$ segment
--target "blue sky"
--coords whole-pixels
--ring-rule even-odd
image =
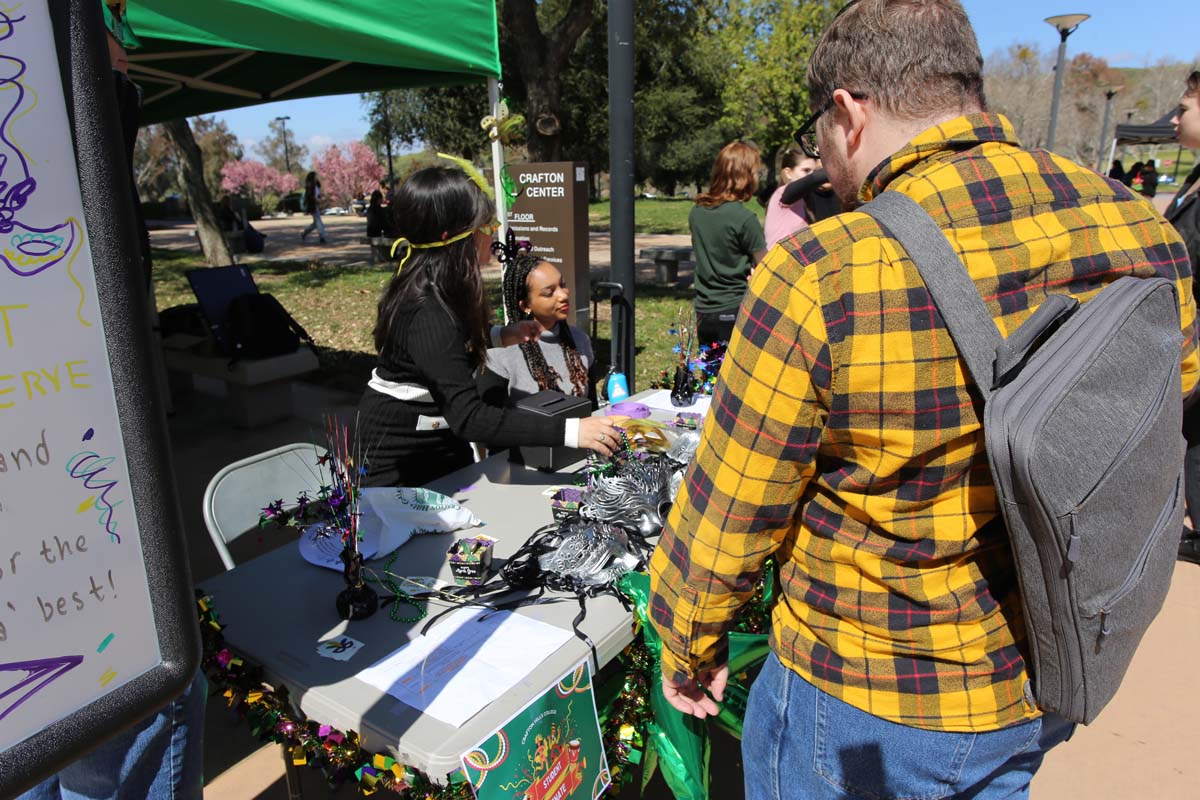
[[[1106,58],[1112,66],[1133,67],[1148,66],[1164,56],[1181,61],[1200,60],[1200,41],[1196,37],[1196,0],[1158,0],[1140,7],[1123,0],[968,0],[963,3],[972,21],[985,58],[1018,42],[1034,42],[1048,50],[1058,47],[1058,34],[1043,20],[1046,16],[1069,13],[1086,13],[1091,15],[1068,40],[1068,55],[1085,51]],[[220,113],[246,148],[248,157],[253,157],[253,144],[266,135],[268,121],[279,115],[291,116],[288,125],[296,140],[308,146],[312,155],[330,144],[360,139],[367,129],[357,94],[268,104]]]

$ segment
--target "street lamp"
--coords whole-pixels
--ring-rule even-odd
[[[1058,52],[1046,150],[1053,150],[1055,142],[1055,132],[1060,98],[1065,70],[1064,65],[1067,39],[1077,28],[1080,24],[1091,17],[1087,14],[1065,14],[1046,18],[1045,21],[1057,29],[1060,35],[1060,43]]]
[[[290,120],[290,116],[276,116],[275,121],[281,122],[281,126],[283,138],[283,142],[285,153],[285,165],[287,173],[291,175],[290,158],[290,154],[287,135],[286,122]]]
[[[1105,156],[1105,144],[1107,140],[1111,115],[1112,104],[1113,98],[1124,86],[1108,87],[1105,91],[1106,100],[1097,156],[1097,172],[1103,175],[1107,172],[1104,168]],[[1115,146],[1115,140],[1109,152],[1109,159],[1112,155],[1112,150]]]

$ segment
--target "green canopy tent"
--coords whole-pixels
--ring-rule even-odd
[[[129,53],[129,75],[144,87],[143,122],[151,123],[273,101],[410,86],[441,85],[500,78],[500,70],[495,0],[410,0],[389,4],[364,0],[128,0],[127,16],[142,45]]]

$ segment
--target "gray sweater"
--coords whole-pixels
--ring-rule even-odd
[[[531,374],[519,345],[489,349],[487,355],[487,368],[509,382],[509,396],[515,400],[535,394],[540,390],[536,381]],[[555,370],[560,377],[559,390],[566,394],[574,394],[561,341],[556,331],[542,333],[539,343],[547,364]],[[592,346],[589,337],[573,325],[570,330],[584,366],[589,373],[589,383],[594,359]]]

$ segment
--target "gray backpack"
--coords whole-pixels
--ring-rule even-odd
[[[1076,722],[1091,723],[1117,690],[1141,638],[1165,599],[1173,572],[1184,515],[1180,321],[1176,288],[1168,279],[1123,277],[1109,284],[1082,307],[1069,295],[1050,295],[1008,339],[1003,339],[966,269],[940,228],[918,204],[899,192],[888,191],[860,209],[879,221],[913,259],[984,401],[983,428],[986,449],[1018,573],[1026,620],[1034,696],[1039,707]]]

